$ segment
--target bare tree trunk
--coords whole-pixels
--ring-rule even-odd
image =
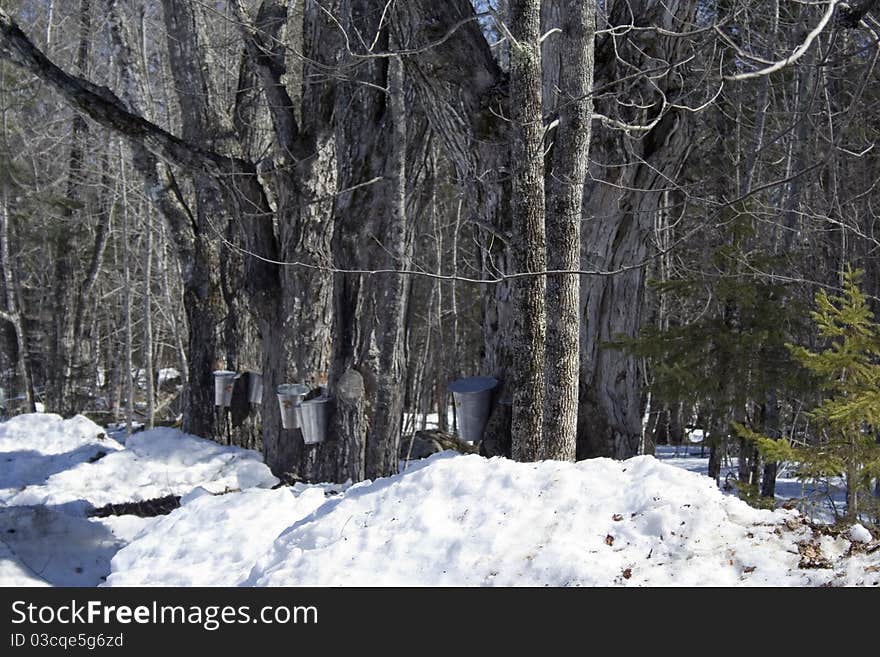
[[[129,239],[128,226],[130,209],[128,203],[127,185],[122,143],[119,143],[120,157],[119,161],[122,210],[121,226],[123,284],[124,341],[123,354],[123,377],[126,400],[126,435],[130,435],[133,429],[134,399],[134,389],[132,373],[132,329],[130,259],[132,255],[129,250]]]
[[[404,356],[404,325],[410,278],[392,274],[385,277],[376,293],[376,308],[383,308],[378,328],[377,388],[368,443],[366,473],[369,478],[397,474],[401,423],[403,406]],[[390,147],[387,162],[385,166],[389,182],[387,194],[389,205],[383,233],[383,241],[391,267],[405,271],[410,268],[412,249],[406,218],[406,174],[407,118],[405,106],[403,66],[399,58],[395,57],[388,62],[389,127],[384,131]]]
[[[153,429],[155,418],[155,376],[153,358],[152,291],[153,229],[152,213],[148,207],[146,211],[147,218],[144,251],[144,284],[143,305],[144,311],[143,320],[144,324],[143,335],[143,361],[145,374],[146,394],[146,414],[145,423],[147,429]]]
[[[203,234],[210,229],[210,222],[221,222],[218,217],[208,216],[219,204],[216,193],[203,177],[197,177],[197,198],[195,212],[188,207],[176,182],[167,171],[164,176],[160,172],[158,159],[139,142],[132,142],[133,162],[144,180],[147,194],[163,215],[170,230],[184,277],[184,306],[188,326],[186,370],[184,377],[183,430],[201,436],[214,436],[215,427],[212,371],[216,369],[217,329],[221,322],[223,311],[219,288],[218,252],[214,236]],[[196,143],[212,143],[206,127],[207,86],[199,81],[203,72],[192,54],[198,51],[198,40],[189,39],[196,25],[190,9],[173,0],[165,2],[170,60],[180,102],[184,139]],[[120,74],[123,100],[134,110],[142,108],[145,91],[132,52],[133,45],[118,0],[108,0],[107,13],[111,20],[111,35]],[[213,210],[205,209],[206,202]]]
[[[263,320],[260,325],[262,334],[262,372],[264,387],[264,392],[262,405],[263,453],[267,464],[275,475],[287,481],[295,480],[300,478],[297,447],[302,441],[299,430],[283,429],[278,401],[275,392],[275,387],[286,379],[288,353],[287,348],[287,335],[282,324],[275,321]]]
[[[298,431],[281,430],[281,416],[274,393],[276,385],[293,380],[314,385],[327,383],[331,348],[332,276],[321,268],[329,265],[333,230],[332,209],[336,190],[335,135],[330,125],[335,87],[324,75],[328,67],[335,65],[338,28],[319,7],[312,4],[297,10],[293,17],[303,25],[290,25],[291,38],[298,41],[302,34],[303,72],[292,71],[293,78],[310,79],[301,92],[302,113],[297,108],[281,78],[286,68],[285,37],[289,8],[286,0],[262,0],[253,21],[245,15],[243,6],[233,5],[245,34],[245,54],[239,84],[236,113],[241,142],[253,142],[246,125],[254,125],[250,113],[256,109],[248,96],[250,88],[261,88],[268,101],[268,112],[275,135],[275,154],[286,170],[274,175],[277,234],[270,234],[272,212],[266,202],[244,204],[242,215],[259,215],[255,229],[240,230],[239,238],[249,250],[282,260],[299,262],[305,266],[284,268],[281,272],[265,267],[258,281],[253,274],[254,258],[248,258],[246,278],[251,307],[260,319],[262,335],[264,400],[262,411],[263,445],[267,463],[276,474],[307,479],[326,458],[305,447]],[[332,14],[336,10],[334,2],[322,7]]]
[[[162,232],[163,237],[160,252],[159,267],[163,293],[163,300],[168,311],[174,343],[178,359],[178,365],[182,383],[185,389],[188,376],[188,358],[185,345],[184,331],[181,326],[178,314],[174,310],[178,305],[172,297],[171,279],[168,272],[169,266],[166,250],[167,239],[164,225]],[[179,262],[175,262],[176,266],[179,267]],[[182,275],[178,278],[183,279]]]
[[[592,108],[593,49],[595,9],[593,0],[569,0],[559,3],[562,34],[557,36],[560,64],[558,126],[553,137],[554,144],[547,173],[547,265],[550,270],[578,270],[581,262],[580,222],[591,132]],[[543,458],[574,461],[576,454],[580,333],[580,276],[572,274],[547,276],[547,300],[546,375],[544,396]]]
[[[540,2],[536,0],[513,0],[509,3],[511,78],[511,143],[512,189],[511,204],[513,229],[512,260],[514,272],[543,272],[546,268],[543,143],[544,130],[542,112],[540,29]],[[533,461],[541,457],[544,383],[544,360],[546,321],[545,308],[545,280],[543,275],[519,277],[514,283],[513,360],[511,370],[513,389],[512,454],[516,461]]]
[[[116,205],[115,190],[111,182],[110,172],[109,143],[101,159],[102,165],[101,186],[98,197],[97,209],[98,213],[98,223],[96,227],[89,267],[76,293],[74,304],[74,319],[72,329],[72,339],[73,353],[71,354],[72,372],[79,378],[80,386],[85,386],[86,380],[92,377],[85,372],[94,371],[95,363],[86,352],[86,332],[84,328],[87,310],[94,310],[95,305],[92,293],[102,268],[113,215]],[[91,321],[93,327],[96,322]]]
[[[411,257],[411,236],[406,224],[406,116],[401,62],[393,57],[386,60],[372,60],[360,67],[356,82],[348,99],[339,95],[337,142],[341,189],[354,189],[339,195],[334,213],[336,223],[334,253],[337,262],[366,269],[409,269]],[[363,376],[369,413],[364,476],[372,478],[396,473],[403,405],[404,330],[409,281],[407,276],[384,274],[365,278],[360,275],[336,275],[335,349],[333,378],[339,378],[346,370],[356,368]],[[344,15],[352,21],[347,28],[376,35],[378,47],[387,49],[391,45],[387,27],[381,26],[381,4],[371,0],[354,0]],[[347,451],[354,451],[361,437],[347,436],[353,445]],[[387,94],[376,91],[387,88]]]
[[[22,317],[17,302],[18,296],[14,279],[9,245],[10,235],[8,206],[6,197],[4,193],[0,197],[0,264],[3,270],[4,294],[6,301],[6,311],[0,311],[0,318],[10,323],[14,331],[16,342],[17,365],[26,402],[25,407],[27,412],[35,412],[35,402],[33,384],[29,361],[28,350]]]
[[[49,0],[47,10],[47,15],[45,37],[45,45],[47,53],[51,50],[53,31],[55,0]]]

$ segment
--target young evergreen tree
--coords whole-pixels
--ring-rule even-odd
[[[843,294],[830,296],[822,289],[815,296],[816,309],[811,314],[821,337],[828,341],[824,349],[815,352],[800,346],[788,345],[791,355],[818,380],[825,397],[810,414],[817,428],[817,439],[810,445],[796,445],[790,440],[773,440],[740,426],[736,429],[744,436],[754,440],[763,454],[770,460],[796,462],[799,466],[800,477],[805,480],[831,476],[843,476],[846,484],[846,521],[854,522],[861,512],[869,510],[862,500],[870,491],[871,479],[880,476],[880,446],[876,441],[876,433],[880,426],[880,328],[859,285],[863,271],[849,269],[843,274]]]

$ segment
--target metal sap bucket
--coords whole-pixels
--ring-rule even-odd
[[[282,420],[282,425],[284,429],[294,429],[300,427],[299,408],[303,397],[309,392],[309,388],[304,384],[296,383],[294,384],[282,384],[277,387],[276,392],[280,408]]]
[[[304,442],[307,444],[317,444],[325,441],[327,435],[329,408],[328,403],[330,398],[322,396],[314,399],[302,402],[300,406],[300,412],[301,426]]]
[[[263,386],[262,375],[259,373],[251,371],[249,374],[248,384],[249,382],[248,397],[250,404],[262,404]]]
[[[224,407],[230,406],[233,392],[234,382],[238,375],[236,372],[224,370],[213,371],[215,387],[215,406]]]
[[[498,380],[492,377],[473,376],[460,379],[448,385],[448,390],[453,393],[458,427],[458,432],[460,439],[467,442],[476,443],[480,441],[491,411],[491,405],[494,391],[498,384]]]

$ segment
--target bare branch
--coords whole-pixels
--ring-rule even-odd
[[[31,73],[50,86],[72,105],[101,125],[119,134],[128,140],[142,145],[163,159],[182,167],[215,176],[246,175],[254,171],[253,163],[200,148],[183,140],[140,116],[129,111],[121,100],[110,90],[79,77],[68,74],[51,61],[36,47],[11,18],[6,11],[0,8],[0,57]]]
[[[800,59],[809,49],[813,42],[824,30],[830,21],[837,6],[842,0],[830,0],[824,14],[814,29],[808,34],[803,42],[798,46],[795,49],[789,57],[778,61],[765,68],[759,70],[746,73],[737,74],[732,76],[725,76],[725,79],[736,81],[757,78],[779,71]]]

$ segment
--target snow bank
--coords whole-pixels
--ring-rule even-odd
[[[98,445],[112,449],[121,449],[120,444],[107,440],[103,428],[82,415],[78,415],[66,420],[57,414],[33,413],[16,416],[0,424],[0,452],[32,451],[44,455],[53,455],[62,454],[86,445]]]
[[[270,487],[278,483],[258,453],[236,447],[224,446],[167,427],[130,435],[125,446],[93,463],[83,463],[49,477],[42,486],[30,486],[8,498],[7,503],[14,505],[56,505],[84,501],[96,508],[110,503],[134,502],[172,495],[183,495],[198,486],[217,492],[255,487]]]
[[[524,464],[498,459],[442,454],[430,458],[425,466],[401,475],[350,488],[341,498],[329,500],[311,516],[287,529],[255,566],[246,584],[269,586],[310,585],[368,586],[479,585],[553,586],[636,585],[667,586],[789,585],[875,583],[879,576],[866,563],[841,569],[802,570],[797,542],[809,539],[809,529],[797,523],[794,511],[760,511],[719,491],[710,479],[663,464],[652,457],[637,457],[624,462],[600,459],[573,464],[554,462]],[[849,543],[840,538],[828,556],[841,557]]]
[[[270,490],[257,489],[217,496],[206,494],[195,496],[168,516],[157,518],[147,531],[116,554],[111,563],[111,573],[107,580],[107,586],[235,586],[245,581],[255,561],[270,548],[275,538],[285,529],[309,514],[324,503],[325,495],[321,486],[305,489],[297,496],[289,487]]]
[[[54,474],[67,470],[104,454],[122,449],[122,445],[107,436],[100,426],[81,415],[66,420],[55,414],[34,413],[16,416],[0,424],[0,496],[0,502],[5,502],[20,489],[26,486],[43,483]]]

